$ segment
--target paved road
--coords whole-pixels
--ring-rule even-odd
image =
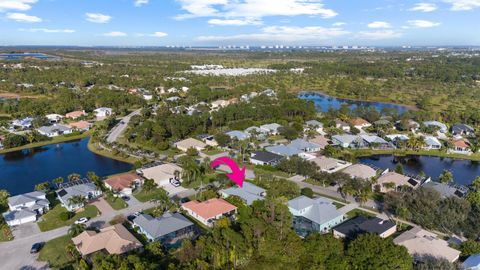
[[[25,270],[48,269],[45,263],[36,261],[37,255],[31,255],[29,252],[32,245],[38,242],[45,242],[64,235],[68,233],[69,227],[62,227],[57,229],[45,232],[28,233],[14,232],[15,238],[13,241],[5,242],[0,242],[0,269],[13,270],[20,269]],[[122,215],[127,216],[132,213],[154,207],[156,205],[152,202],[147,202],[145,203],[135,203],[124,209],[116,211],[107,211],[101,215],[90,220],[86,225],[89,226],[99,228],[109,226],[109,221],[118,215]],[[25,224],[25,227],[19,227],[15,230],[25,230],[32,231],[32,225],[36,226],[36,224]]]
[[[121,119],[121,121],[114,127],[113,127],[108,136],[106,141],[109,143],[114,143],[123,132],[126,129],[131,118],[132,117],[136,115],[139,115],[141,111],[141,109],[139,109],[133,112]]]

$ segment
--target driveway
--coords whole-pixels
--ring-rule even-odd
[[[103,197],[101,197],[92,201],[91,204],[96,206],[101,213],[101,215],[108,215],[106,216],[112,215],[110,214],[114,212],[114,209],[107,203]]]
[[[28,223],[16,226],[12,228],[11,228],[14,238],[14,239],[18,239],[23,238],[40,233],[40,230],[37,224],[33,222],[32,223]]]
[[[169,197],[172,197],[180,193],[187,191],[188,190],[182,187],[183,186],[175,187],[170,184],[165,185],[160,187],[167,191]]]

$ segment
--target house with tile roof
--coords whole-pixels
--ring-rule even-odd
[[[203,224],[207,226],[212,227],[216,220],[224,217],[229,218],[235,218],[237,211],[237,207],[229,203],[223,199],[215,198],[202,202],[196,201],[196,200],[185,203],[181,205],[181,208],[186,211],[189,215],[197,220]]]
[[[468,140],[461,138],[459,139],[455,139],[450,141],[449,143],[449,147],[448,151],[449,153],[460,154],[471,155],[472,153],[470,146],[470,142]]]
[[[83,121],[73,122],[68,124],[72,129],[80,131],[88,131],[92,126],[92,124],[86,121],[82,120]]]
[[[323,197],[312,199],[305,196],[301,196],[289,201],[288,204],[289,209],[293,216],[293,227],[297,234],[304,237],[311,233],[317,232],[322,233],[327,233],[330,229],[344,221],[344,215],[338,210],[331,200]]]
[[[198,234],[198,228],[188,219],[179,213],[174,213],[166,212],[160,217],[155,218],[146,214],[141,214],[133,220],[133,226],[139,229],[140,233],[146,236],[149,241],[160,241],[162,245],[168,248],[176,246],[184,239],[190,239],[194,237]]]
[[[70,112],[65,115],[66,118],[74,119],[74,120],[79,118],[83,116],[87,116],[87,113],[83,110],[81,111],[74,111]]]
[[[358,129],[368,128],[369,127],[373,125],[366,120],[362,118],[353,118],[355,119],[351,119],[349,122],[352,126]]]
[[[71,239],[76,248],[83,257],[88,256],[96,252],[103,251],[109,254],[123,254],[134,250],[141,249],[143,246],[140,241],[133,236],[122,224],[118,224],[101,229],[99,232],[88,230]]]
[[[197,150],[198,151],[203,151],[207,146],[205,143],[199,140],[192,138],[187,138],[187,139],[179,141],[175,143],[174,144],[175,147],[184,152],[187,152],[188,149],[193,148]]]
[[[376,170],[372,168],[369,166],[362,164],[354,164],[344,169],[342,172],[348,174],[350,177],[355,178],[367,180],[374,178],[377,174]]]
[[[430,256],[445,259],[452,263],[458,260],[461,252],[457,250],[450,247],[447,241],[443,240],[433,233],[426,231],[419,227],[415,227],[410,230],[403,233],[397,237],[393,240],[395,244],[403,246],[407,248],[409,254],[413,256],[416,261],[421,261],[422,256]]]
[[[414,189],[419,187],[421,183],[417,180],[412,178],[395,172],[391,172],[387,171],[388,172],[384,172],[377,180],[377,183],[376,188],[378,188],[380,192],[385,193],[392,191],[398,190],[400,188],[404,186],[406,186]]]
[[[104,182],[106,187],[111,190],[115,193],[122,195],[131,195],[135,189],[142,185],[144,181],[143,178],[135,173],[124,173],[107,178]]]

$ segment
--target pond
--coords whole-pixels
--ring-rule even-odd
[[[377,111],[382,112],[383,109],[395,109],[401,114],[406,112],[410,110],[410,107],[394,104],[386,103],[370,101],[362,101],[347,99],[338,98],[326,95],[321,93],[315,92],[302,92],[297,96],[301,99],[313,101],[317,110],[323,112],[327,112],[331,108],[336,109],[340,109],[343,104],[347,104],[350,105],[350,109],[354,109],[357,107],[374,107]]]
[[[53,58],[54,57],[43,53],[0,53],[0,60],[21,60],[25,58],[45,59]]]
[[[0,155],[0,189],[7,189],[11,195],[15,195],[33,191],[36,184],[51,180],[60,176],[66,179],[69,174],[74,173],[78,173],[85,176],[88,171],[92,171],[101,176],[106,176],[131,170],[133,166],[128,163],[122,162],[98,155],[88,150],[88,138],[59,144],[49,145],[30,149],[12,152]]]
[[[478,176],[480,176],[480,162],[474,161],[428,156],[421,156],[411,155],[403,157],[395,157],[391,155],[376,155],[369,157],[363,157],[359,159],[360,162],[367,165],[372,165],[378,168],[384,169],[388,168],[394,170],[398,163],[402,164],[406,174],[417,175],[422,171],[428,176],[432,177],[433,180],[437,180],[438,177],[445,169],[451,171],[454,177],[454,181],[459,184],[468,185]]]

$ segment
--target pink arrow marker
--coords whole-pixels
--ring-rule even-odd
[[[216,159],[211,163],[211,168],[213,169],[219,165],[224,164],[228,166],[229,166],[232,171],[232,173],[227,173],[226,176],[228,177],[235,183],[240,187],[243,187],[243,183],[245,178],[245,173],[246,169],[245,165],[241,170],[235,161],[230,158],[226,157],[220,157]]]

